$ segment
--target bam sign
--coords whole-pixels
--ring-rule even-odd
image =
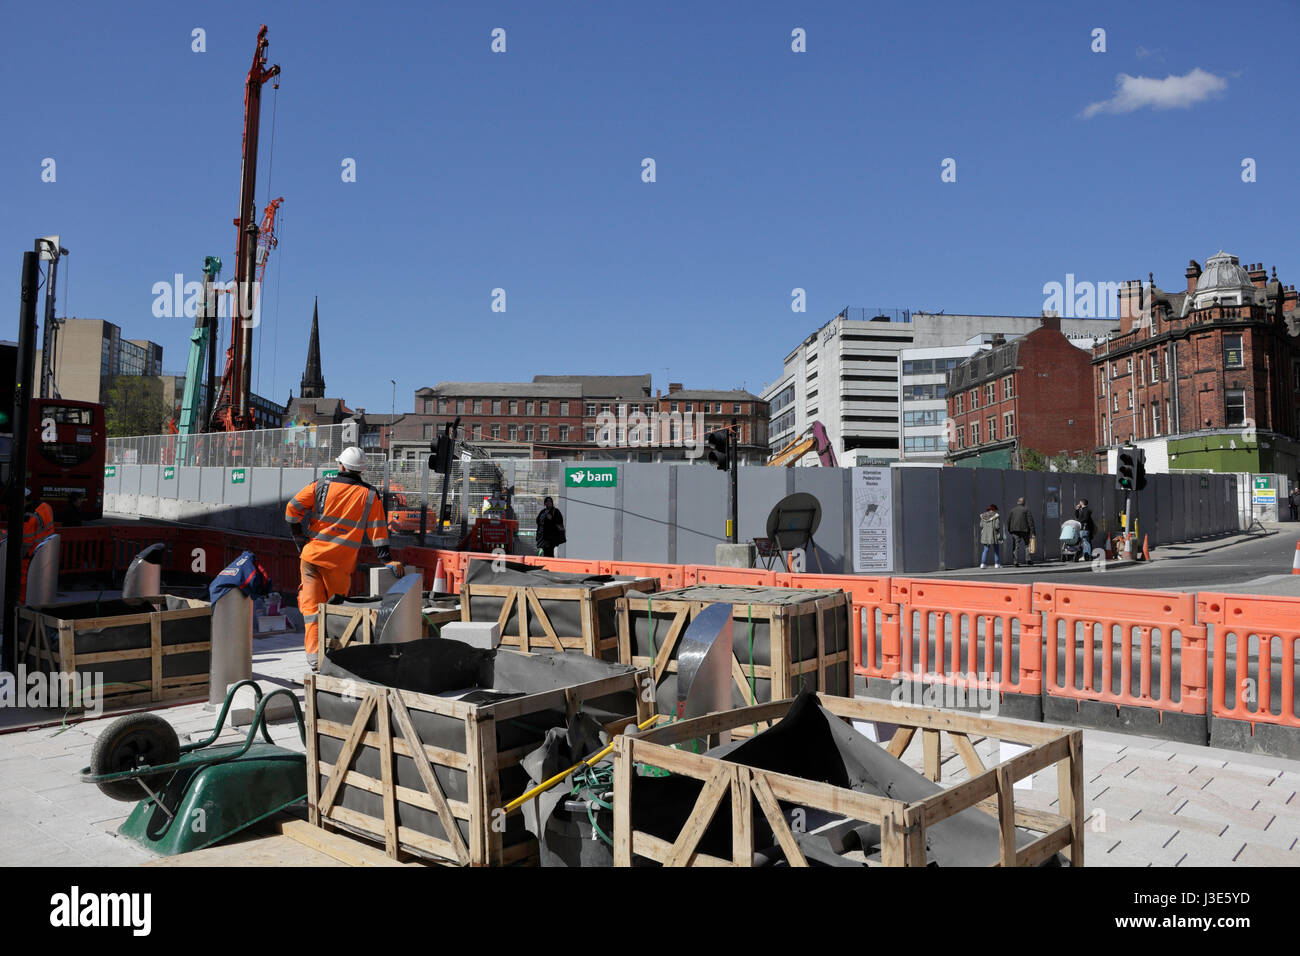
[[[588,468],[584,467],[565,468],[565,487],[614,487],[617,483],[617,467]]]

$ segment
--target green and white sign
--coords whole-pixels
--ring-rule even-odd
[[[175,468],[171,466],[163,468],[163,480],[171,480],[175,478]]]
[[[112,465],[107,465],[104,469],[104,474],[105,478],[111,478],[116,476],[116,467]]]
[[[336,468],[332,468],[328,469],[323,469],[320,475],[324,478],[330,478],[337,477],[339,470]]]
[[[565,487],[615,487],[617,483],[617,467],[566,467],[565,472]]]
[[[231,475],[230,479],[232,484],[240,484],[245,483],[246,477],[246,469],[242,468],[235,468],[231,470]]]
[[[1276,488],[1272,487],[1272,477],[1267,475],[1253,476],[1253,505],[1277,505],[1277,493]]]

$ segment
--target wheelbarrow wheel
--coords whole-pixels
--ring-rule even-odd
[[[124,716],[113,722],[97,740],[92,751],[90,768],[91,774],[96,776],[136,770],[173,763],[179,759],[180,745],[178,735],[170,723],[155,714],[141,713]],[[171,773],[165,772],[160,774],[141,773],[137,777],[98,782],[98,789],[110,798],[121,801],[135,802],[146,796],[138,780],[153,790],[162,785]]]

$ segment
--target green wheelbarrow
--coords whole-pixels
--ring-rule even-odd
[[[274,744],[265,717],[267,704],[281,694],[290,698],[302,741],[307,741],[302,708],[293,692],[282,687],[264,695],[256,681],[243,680],[230,687],[212,733],[201,742],[181,746],[174,727],[154,713],[129,714],[111,723],[96,742],[89,766],[81,771],[81,781],[95,784],[108,798],[138,803],[118,832],[156,853],[170,856],[211,846],[265,818],[307,798],[305,755]],[[255,710],[244,742],[212,746],[223,730],[235,693],[246,685],[254,690]],[[259,729],[265,742],[256,742]]]

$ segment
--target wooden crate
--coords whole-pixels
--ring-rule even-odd
[[[813,674],[815,690],[846,696],[851,694],[850,602],[843,591],[799,589],[810,599],[797,604],[733,603],[733,647],[738,651],[746,644],[749,621],[762,621],[768,625],[768,665],[744,665],[733,655],[732,674],[743,701],[747,705],[792,697],[800,691],[803,674]],[[652,668],[657,689],[667,674],[678,672],[677,647],[690,622],[713,601],[680,599],[673,596],[692,592],[691,588],[647,596],[630,594],[616,604],[619,627],[619,662]],[[670,621],[667,634],[653,657],[635,654],[632,615],[641,614]],[[843,614],[842,649],[834,650],[828,646],[827,611]],[[756,695],[752,690],[762,681],[771,681],[770,689]]]
[[[323,663],[326,653],[355,643],[366,644],[374,643],[376,636],[374,630],[378,612],[378,605],[356,606],[323,603],[318,606],[319,638],[318,647],[318,660]],[[421,637],[430,637],[430,624],[437,625],[462,619],[460,606],[453,606],[444,608],[422,608]],[[328,624],[330,619],[344,622],[344,631],[337,637],[328,637]]]
[[[393,860],[405,853],[451,865],[496,866],[537,863],[538,841],[522,829],[522,817],[505,815],[504,804],[523,793],[502,793],[501,775],[518,764],[541,740],[505,750],[498,732],[511,721],[559,726],[586,702],[615,694],[629,694],[637,711],[604,725],[613,734],[632,721],[644,722],[652,712],[641,691],[649,673],[632,672],[492,703],[474,703],[316,674],[307,676],[305,698],[309,821],[314,825],[340,829],[381,842]],[[456,747],[437,747],[421,740],[413,713],[429,721],[429,715],[457,722]],[[319,715],[322,694],[339,694],[360,702],[351,724],[329,722]],[[380,817],[340,806],[340,793],[349,786],[378,797],[383,804]],[[403,824],[398,817],[413,810],[436,814],[442,838]],[[449,797],[438,777],[450,778],[449,771],[465,774],[465,800]],[[405,757],[415,764],[419,787],[398,785],[397,759]],[[333,764],[323,759],[320,743],[325,737],[343,741]],[[370,773],[360,770],[360,759],[367,748],[378,753],[365,755],[372,765]],[[509,842],[505,836],[516,827]]]
[[[150,599],[153,610],[79,618],[66,616],[86,606],[82,603],[18,608],[17,660],[30,670],[51,674],[103,674],[103,705],[111,707],[184,699],[208,698],[211,660],[211,607],[207,601],[190,598],[174,598],[182,607],[167,609],[162,599]],[[95,649],[103,644],[127,644],[113,649]]]
[[[635,855],[669,866],[753,866],[755,847],[754,806],[759,810],[792,866],[808,866],[780,806],[782,802],[880,825],[882,866],[926,866],[926,829],[972,807],[998,820],[998,852],[989,865],[1034,866],[1063,850],[1074,867],[1084,863],[1083,731],[1024,724],[870,700],[818,695],[821,706],[845,719],[890,723],[898,728],[887,749],[896,758],[903,754],[919,730],[923,744],[925,776],[940,782],[940,736],[946,732],[970,774],[970,779],[921,800],[904,802],[779,773],[751,768],[671,746],[695,738],[713,739],[720,733],[785,715],[792,701],[771,702],[658,727],[634,736],[616,737],[614,755],[614,865],[631,866]],[[671,842],[632,828],[632,778],[640,763],[703,782],[702,792],[676,838]],[[1015,806],[1014,782],[1057,765],[1059,814]],[[730,796],[732,858],[704,855],[695,849],[726,797]],[[985,735],[1030,746],[1026,752],[986,769],[969,736]],[[1025,846],[1016,846],[1016,827],[1042,834]]]
[[[612,660],[617,657],[619,641],[616,624],[611,627],[601,627],[601,607],[607,602],[614,602],[631,593],[652,593],[657,590],[657,578],[639,577],[593,587],[531,586],[464,583],[460,591],[462,620],[474,621],[472,606],[474,598],[505,598],[495,619],[502,630],[501,645],[527,653],[535,651],[577,651],[598,659]],[[543,603],[571,602],[579,606],[580,634],[558,633]],[[541,634],[532,633],[530,618],[540,627]],[[506,630],[513,610],[516,625]]]

